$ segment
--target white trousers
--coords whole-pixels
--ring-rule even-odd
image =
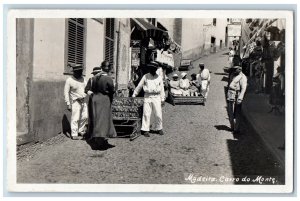
[[[233,67],[233,56],[231,57],[229,57],[229,67]]]
[[[153,116],[152,127],[152,129],[156,131],[161,130],[162,130],[162,115],[161,98],[158,94],[157,96],[145,97],[144,96],[143,113],[142,122],[142,126],[141,130],[144,131],[150,131],[150,125],[151,115]]]
[[[78,136],[78,133],[82,133],[86,131],[86,126],[88,122],[88,117],[87,104],[84,102],[75,101],[72,103],[72,107],[71,124],[71,135],[74,136]]]
[[[202,80],[201,83],[201,94],[205,97],[203,98],[207,98],[209,90],[209,87],[208,80]]]

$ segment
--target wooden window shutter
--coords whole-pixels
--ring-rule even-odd
[[[213,26],[216,26],[217,20],[216,18],[213,18]]]
[[[85,60],[84,56],[85,44],[85,20],[82,18],[69,18],[68,21],[67,46],[67,65],[65,71],[65,73],[70,73],[72,69],[68,66],[73,65],[80,64],[84,66],[84,62]]]
[[[107,62],[108,60],[110,64],[113,65],[113,61],[114,59],[113,55],[114,51],[114,29],[115,19],[113,18],[106,18],[105,21],[105,59]]]

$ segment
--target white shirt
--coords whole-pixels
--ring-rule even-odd
[[[208,69],[203,69],[201,73],[200,72],[200,76],[202,80],[206,80],[210,81],[210,73]]]
[[[72,104],[70,103],[78,99],[82,99],[85,98],[86,94],[84,91],[87,83],[83,77],[77,79],[73,76],[67,79],[65,84],[64,91],[65,101],[67,105],[68,105]]]
[[[133,97],[136,97],[139,93],[142,87],[145,93],[145,94],[160,95],[163,102],[165,98],[164,87],[162,77],[157,74],[153,75],[149,73],[146,73],[142,78],[135,90],[134,89]]]
[[[185,89],[183,90],[187,90],[190,86],[190,83],[188,79],[180,79],[179,84],[180,82],[180,88]]]
[[[205,80],[210,81],[210,74],[209,70],[204,68],[200,73],[201,74],[197,74],[196,78],[198,79],[196,80],[202,81],[200,80]]]
[[[229,57],[233,57],[235,55],[235,51],[234,50],[230,50],[229,53]]]
[[[164,78],[164,76],[163,69],[161,67],[157,69],[156,73],[163,78]]]
[[[235,90],[239,92],[238,99],[243,100],[244,95],[246,91],[247,85],[247,78],[241,71],[241,73],[234,77],[232,81],[229,86],[229,88]]]

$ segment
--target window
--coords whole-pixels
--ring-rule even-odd
[[[211,39],[211,44],[214,44],[216,40],[216,38],[212,36]]]
[[[67,50],[67,64],[65,68],[65,73],[70,73],[71,71],[70,65],[82,64],[84,67],[84,63],[85,57],[84,59],[85,39],[85,20],[82,18],[69,18],[67,22]]]
[[[114,18],[106,18],[105,21],[105,59],[107,62],[108,60],[110,64],[113,65],[113,61],[114,59],[113,55],[114,51],[114,25],[115,21]]]
[[[216,26],[217,19],[215,18],[213,18],[213,26]]]

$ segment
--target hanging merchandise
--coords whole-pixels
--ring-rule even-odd
[[[254,43],[253,41],[250,45],[249,43],[249,53],[252,53],[256,45],[255,41]]]
[[[156,56],[155,61],[163,64],[167,64],[169,66],[173,68],[174,66],[174,60],[173,55],[168,53],[168,51],[163,51],[157,50],[156,52]]]

